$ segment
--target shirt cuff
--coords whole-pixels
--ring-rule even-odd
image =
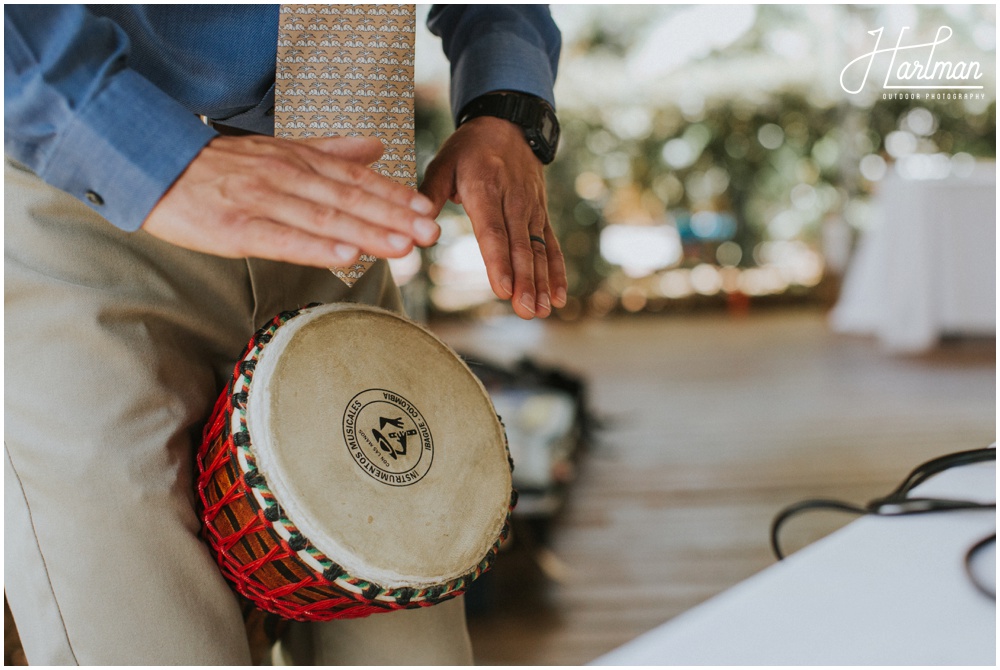
[[[495,91],[516,91],[538,96],[555,106],[553,91],[555,77],[549,65],[549,56],[543,48],[515,34],[498,32],[486,34],[468,42],[452,69],[451,96],[453,117],[456,122],[458,115],[468,102],[479,96]]]
[[[139,230],[151,210],[192,160],[217,133],[199,120],[196,116],[136,72],[126,68],[111,78],[104,89],[81,110],[62,134],[61,139],[39,174],[41,178],[77,197],[117,227],[126,231]]]

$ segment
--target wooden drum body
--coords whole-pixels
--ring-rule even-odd
[[[254,336],[215,408],[198,455],[198,494],[204,535],[224,573],[238,591],[262,609],[296,621],[353,618],[396,609],[429,606],[460,594],[489,567],[507,533],[514,500],[504,430],[482,385],[453,351],[424,329],[391,312],[355,305],[320,305],[278,315]]]

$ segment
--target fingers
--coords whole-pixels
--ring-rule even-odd
[[[544,272],[548,271],[535,262],[535,254],[529,231],[531,227],[528,221],[529,212],[519,203],[511,202],[505,208],[508,219],[508,233],[510,237],[509,253],[514,279],[512,306],[517,314],[526,319],[542,315],[538,309],[536,285],[536,270],[540,269]]]
[[[402,236],[423,246],[433,245],[440,233],[440,228],[434,220],[409,208],[389,201],[361,188],[310,174],[305,174],[293,182],[282,185],[288,190],[280,195],[269,194],[258,203],[261,214],[277,221],[283,221],[312,233],[323,235],[335,234],[339,227],[349,222],[365,221],[372,229],[370,237],[353,240],[371,254],[380,255],[384,252],[374,247],[364,247],[367,241],[377,239],[394,239]]]
[[[510,300],[516,315],[525,319],[549,316],[554,306],[565,306],[567,287],[564,262],[558,243],[548,221],[543,181],[529,179],[511,180],[505,171],[476,171],[466,168],[464,180],[457,184],[458,170],[439,155],[433,170],[429,167],[421,190],[433,200],[457,200],[458,194],[462,194],[463,204],[470,219],[486,266],[491,288],[500,299]]]
[[[439,214],[449,198],[454,196],[456,190],[455,183],[455,167],[453,161],[449,160],[447,152],[439,152],[426,168],[423,181],[418,190],[432,202],[432,209],[429,215],[435,217]]]
[[[382,155],[383,145],[376,139],[352,138],[318,138],[302,141],[275,140],[268,139],[237,145],[251,165],[248,171],[254,175],[251,189],[244,188],[241,196],[254,204],[255,214],[317,235],[342,239],[352,231],[361,230],[355,225],[359,220],[380,229],[357,239],[348,238],[350,242],[375,255],[399,256],[395,250],[404,246],[394,233],[405,235],[418,245],[429,246],[437,240],[441,229],[429,215],[434,206],[428,198],[371,170],[366,164]],[[377,239],[372,247],[363,246]]]
[[[512,196],[498,197],[489,187],[467,189],[464,204],[471,220],[486,266],[491,286],[497,296],[510,301],[516,314],[525,319],[550,316],[554,304],[560,307],[565,305],[566,294],[565,267],[559,247],[540,203],[529,198]],[[553,291],[558,291],[558,302],[554,297]],[[555,278],[550,287],[550,275]]]
[[[532,258],[534,265],[535,311],[537,316],[544,318],[551,313],[552,306],[549,279],[548,258],[546,250],[547,246],[543,236],[538,234],[530,234],[529,239],[532,250]],[[537,229],[539,234],[545,232],[541,226]]]
[[[431,200],[371,170],[367,164],[382,154],[381,142],[341,138],[307,142],[249,136],[245,137],[217,137],[204,147],[148,214],[141,228],[151,235],[184,248],[225,257],[251,256],[320,267],[341,266],[353,262],[361,252],[387,257],[404,256],[415,244],[428,245],[435,242],[441,230],[428,214],[434,209]]]
[[[266,258],[274,260],[318,267],[337,267],[349,265],[356,261],[360,253],[359,247],[350,244],[319,236],[265,219],[250,219],[242,226],[240,232],[241,241],[240,256]]]
[[[437,240],[441,230],[434,219],[438,210],[430,199],[373,171],[363,164],[347,162],[317,151],[318,156],[310,156],[320,179],[305,179],[296,183],[296,191],[300,196],[334,208],[340,209],[370,223],[397,231],[410,236],[420,246],[429,246]]]
[[[510,233],[510,263],[515,277],[512,304],[516,313],[523,318],[548,317],[553,309],[566,306],[568,285],[564,258],[558,241],[543,209],[529,226],[525,227],[518,218],[508,217],[508,231],[517,230]],[[522,242],[527,238],[527,246]]]
[[[497,296],[504,300],[510,300],[514,294],[513,278],[514,274],[510,261],[510,243],[499,198],[492,198],[488,193],[481,191],[466,195],[464,206],[470,218],[486,266],[491,288]],[[531,318],[532,313],[528,313],[524,318]]]
[[[294,141],[295,149],[309,164],[321,176],[362,189],[376,196],[405,207],[424,215],[429,215],[433,210],[432,204],[427,197],[368,168],[369,165],[380,157],[384,148],[379,140],[366,140],[362,138],[318,138],[323,141],[308,142]],[[349,142],[356,146],[343,151],[350,156],[361,157],[361,160],[347,159],[339,154],[341,142]],[[364,151],[366,146],[371,148],[380,147],[372,160],[368,160],[375,152],[366,155]]]
[[[389,258],[402,257],[412,250],[417,234],[413,229],[422,227],[422,221],[418,218],[416,226],[410,226],[403,221],[404,215],[389,214],[380,219],[377,213],[386,209],[384,201],[374,199],[356,204],[352,209],[336,209],[339,203],[335,197],[325,198],[321,196],[319,200],[330,200],[325,204],[319,204],[314,200],[280,193],[260,202],[258,208],[260,217],[277,222],[291,222],[292,226],[314,236],[346,241],[370,254]],[[418,238],[433,241],[437,236],[437,226],[431,221],[426,222],[433,225],[434,232],[420,232]],[[348,201],[355,202],[352,197]]]
[[[545,228],[546,254],[548,265],[548,276],[551,292],[552,306],[560,309],[566,305],[568,296],[568,283],[564,256],[555,233],[550,224],[546,222]]]
[[[315,173],[320,177],[358,189],[426,216],[432,212],[433,206],[427,197],[372,170],[368,166],[380,157],[385,148],[379,140],[359,137],[321,137],[304,140],[274,140],[270,138],[252,138],[258,143],[249,147],[250,155],[261,153],[276,158],[273,168],[280,175],[294,167]],[[287,159],[289,154],[301,159],[298,165],[289,165]]]

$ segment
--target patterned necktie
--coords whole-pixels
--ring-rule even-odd
[[[386,146],[386,153],[372,167],[378,172],[412,188],[416,188],[416,166],[414,142],[413,71],[415,23],[414,5],[287,5],[281,4],[276,68],[275,111],[275,136],[285,138],[336,136],[378,137]],[[377,259],[363,254],[355,266],[330,269],[349,286],[353,285]]]

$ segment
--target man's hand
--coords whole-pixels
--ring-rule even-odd
[[[511,122],[493,117],[484,116],[471,119],[456,130],[444,144],[428,167],[420,190],[434,202],[433,214],[437,215],[448,199],[463,205],[470,218],[486,265],[491,286],[498,297],[511,302],[516,314],[525,319],[549,316],[552,308],[565,306],[567,284],[564,260],[557,240],[548,220],[543,166],[527,144],[521,130]]]
[[[156,205],[143,224],[143,229],[156,237],[179,246],[224,257],[257,257],[319,267],[343,266],[354,262],[361,252],[383,257],[403,257],[416,245],[427,246],[435,242],[441,230],[430,215],[437,212],[429,199],[373,171],[368,166],[382,155],[384,148],[378,139],[322,138],[292,141],[263,136],[219,137],[209,142]]]

